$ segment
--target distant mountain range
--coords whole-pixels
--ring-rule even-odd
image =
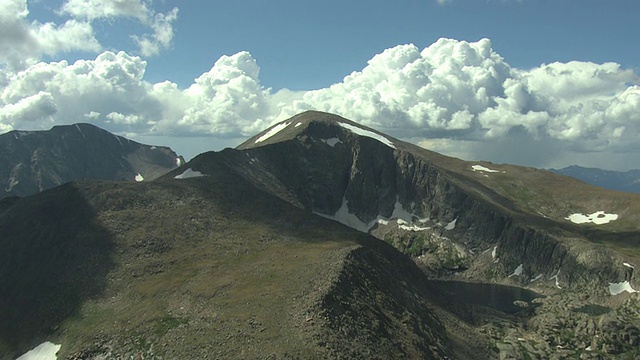
[[[47,131],[13,131],[0,135],[0,184],[5,184],[0,190],[0,199],[9,196],[26,196],[72,181],[87,179],[118,180],[134,181],[151,180],[181,165],[185,161],[168,147],[144,145],[116,135],[90,124],[74,124],[76,125],[56,126]]]
[[[604,170],[596,168],[589,168],[578,166],[571,166],[559,169],[550,169],[548,170],[558,174],[572,177],[583,181],[587,183],[608,189],[626,192],[640,193],[640,169],[636,169],[623,172],[618,171]]]
[[[204,153],[150,182],[79,180],[23,198],[13,197],[0,201],[0,359],[13,359],[40,344],[58,350],[60,358],[83,359],[123,358],[348,359],[487,359],[635,358],[640,355],[640,306],[636,268],[640,263],[640,195],[608,190],[548,171],[512,165],[465,161],[429,151],[333,114],[309,111],[271,126],[234,149]],[[454,286],[441,286],[439,281],[455,282]]]

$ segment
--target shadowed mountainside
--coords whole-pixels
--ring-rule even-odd
[[[303,211],[251,185],[226,165],[225,154],[207,152],[190,162],[207,176],[179,180],[173,178],[186,170],[185,166],[156,181],[139,183],[85,181],[58,187],[27,198],[5,200],[0,205],[0,232],[12,234],[1,239],[3,249],[0,276],[3,285],[0,297],[10,305],[1,307],[0,337],[0,358],[14,358],[45,339],[62,345],[58,358],[86,359],[127,357],[192,358],[350,358],[450,358],[460,354],[492,351],[469,330],[466,337],[477,342],[450,342],[449,335],[456,339],[465,331],[449,334],[441,319],[457,317],[435,305],[433,298],[444,304],[442,294],[432,288],[415,264],[388,244],[334,222]],[[62,297],[50,303],[57,293]]]
[[[1,245],[0,262],[0,350],[17,346],[25,340],[57,328],[64,319],[77,314],[84,301],[100,295],[106,286],[106,275],[113,268],[111,235],[95,218],[95,213],[75,186],[68,184],[54,190],[43,192],[40,197],[22,199],[11,204],[5,201],[0,202],[0,210],[5,205],[9,208],[0,212]]]

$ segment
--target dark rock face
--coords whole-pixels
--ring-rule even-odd
[[[116,180],[133,181],[137,179],[152,180],[182,164],[184,160],[167,147],[158,147],[141,144],[113,134],[89,124],[76,124],[67,126],[57,126],[48,131],[13,131],[0,136],[0,183],[5,184],[0,191],[0,198],[11,196],[27,196],[74,180],[89,179]]]
[[[566,224],[532,212],[473,178],[450,169],[462,167],[471,169],[471,163],[445,157],[391,138],[334,115],[309,111],[293,118],[285,129],[263,141],[256,136],[238,147],[241,151],[226,151],[231,166],[258,186],[299,207],[333,218],[359,230],[384,238],[384,222],[395,218],[418,225],[430,236],[454,241],[463,257],[480,258],[478,254],[494,247],[495,257],[500,259],[500,264],[494,266],[493,276],[504,278],[522,264],[522,271],[516,279],[522,284],[527,284],[536,277],[545,279],[551,287],[581,287],[589,284],[604,289],[608,282],[630,278],[620,258],[612,251],[601,245],[584,245],[586,234]],[[473,266],[469,276],[487,281],[486,271]],[[340,124],[356,126],[369,134],[361,137]],[[463,264],[447,264],[453,268],[466,268],[468,261]],[[379,140],[376,136],[393,142],[393,147]]]
[[[516,285],[533,289],[548,296],[531,302],[518,302],[521,324],[506,326],[491,315],[481,332],[495,341],[495,358],[561,358],[620,354],[621,358],[638,355],[637,349],[629,345],[637,343],[638,313],[637,293],[615,296],[611,287],[626,281],[638,289],[634,266],[640,263],[638,243],[639,238],[637,196],[599,189],[576,180],[540,170],[501,164],[479,164],[446,157],[394,139],[335,115],[308,111],[289,119],[268,131],[223,154],[231,168],[257,186],[298,207],[335,220],[356,229],[373,235],[411,256],[421,269],[431,278]],[[573,223],[571,214],[592,214],[600,210],[621,215],[618,223],[603,225]],[[356,313],[348,295],[339,293],[329,300],[336,311],[328,315],[338,319],[345,313]],[[584,313],[572,310],[593,307],[605,309],[615,308],[617,315]],[[365,343],[375,327],[358,335],[347,333],[343,336]],[[369,287],[366,293],[354,286],[349,292],[368,298],[379,298]],[[408,312],[406,317],[415,330],[419,330],[420,317]],[[482,311],[471,310],[467,318],[482,317]],[[459,358],[494,358],[465,353]],[[389,303],[402,303],[402,297],[384,299]],[[328,326],[341,332],[339,321]],[[339,342],[331,347],[349,352]],[[607,323],[620,324],[614,332]],[[363,269],[353,268],[347,272],[357,274]],[[403,291],[387,283],[397,294]],[[412,357],[410,352],[403,352],[404,357]],[[622,306],[618,303],[629,296]],[[385,276],[375,276],[382,282]]]

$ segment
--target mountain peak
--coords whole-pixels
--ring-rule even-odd
[[[289,140],[302,136],[312,137],[323,141],[332,147],[338,142],[342,140],[340,133],[349,132],[361,137],[367,137],[376,140],[393,149],[397,149],[395,145],[396,140],[375,130],[337,115],[318,111],[306,111],[274,125],[238,146],[238,149],[248,149]]]
[[[183,159],[167,147],[145,145],[111,133],[97,126],[86,123],[55,126],[47,131],[24,131],[18,130],[0,135],[0,182],[5,184],[0,191],[0,199],[9,196],[26,196],[71,181],[85,179],[120,180],[133,181],[151,180],[158,177],[183,163]]]

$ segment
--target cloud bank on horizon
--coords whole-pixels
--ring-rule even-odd
[[[411,44],[392,47],[372,57],[365,68],[326,88],[310,91],[273,90],[260,84],[260,66],[248,51],[219,58],[210,70],[202,74],[189,86],[183,89],[171,82],[150,83],[144,79],[147,62],[142,57],[123,52],[105,51],[94,35],[92,24],[97,19],[124,17],[136,20],[151,32],[132,36],[142,56],[149,57],[171,46],[173,34],[172,23],[178,18],[177,8],[165,14],[154,12],[144,0],[67,0],[58,12],[71,17],[63,24],[28,22],[26,0],[7,0],[0,5],[0,134],[15,129],[46,129],[58,124],[90,122],[113,132],[126,134],[183,136],[210,135],[221,138],[252,136],[272,124],[309,109],[331,112],[434,149],[465,158],[509,151],[515,138],[519,144],[535,144],[543,149],[531,163],[545,166],[544,157],[552,157],[551,151],[599,154],[640,152],[640,83],[638,74],[615,63],[568,62],[544,64],[531,69],[514,69],[494,50],[489,39],[471,42],[442,38],[422,50]],[[42,56],[72,50],[102,52],[91,60],[44,62],[37,60]]]

